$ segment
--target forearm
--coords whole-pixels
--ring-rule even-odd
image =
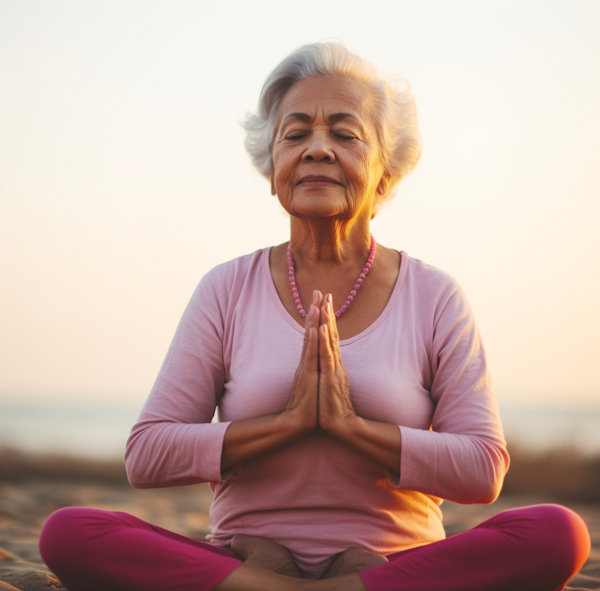
[[[501,434],[495,435],[485,427],[482,420],[476,435],[471,428],[471,433],[453,433],[402,427],[403,448],[402,463],[401,488],[412,490],[462,504],[475,503],[485,504],[493,502],[498,496],[509,461]]]
[[[317,424],[318,388],[319,377],[318,370],[318,338],[317,331],[319,319],[318,308],[315,304],[320,301],[316,291],[313,295],[313,301],[306,319],[305,337],[301,359],[294,378],[294,382],[290,397],[285,409],[282,413],[231,422],[224,437],[221,458],[221,472],[240,464],[254,459],[298,439],[312,431]]]
[[[398,472],[400,464],[401,448],[401,439],[400,430],[397,425],[365,419],[359,416],[355,416],[340,422],[328,430],[329,434],[337,438],[357,451],[369,457],[379,464],[394,472]]]
[[[301,424],[285,413],[275,414],[232,422],[227,430],[224,438],[221,459],[221,470],[225,471],[241,463],[249,461],[294,441],[308,433],[311,429]]]
[[[219,481],[221,476],[220,461],[222,449],[222,442],[229,423],[185,423],[165,420],[161,421],[149,418],[153,413],[147,410],[140,420],[134,427],[127,443],[125,455],[125,462],[129,482],[136,488],[152,488],[189,485],[202,482]]]

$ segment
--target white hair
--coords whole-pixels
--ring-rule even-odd
[[[268,76],[260,93],[258,114],[248,114],[243,126],[247,132],[245,146],[259,172],[269,179],[273,173],[272,151],[278,110],[283,98],[292,86],[303,79],[318,76],[330,76],[350,78],[364,83],[373,96],[373,117],[380,146],[384,170],[392,176],[386,194],[378,199],[375,205],[375,211],[382,201],[393,196],[399,182],[416,167],[421,153],[421,141],[418,129],[416,105],[408,83],[399,77],[381,77],[373,65],[352,53],[341,43],[325,42],[304,45],[285,58]]]

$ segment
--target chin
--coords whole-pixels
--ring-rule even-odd
[[[347,217],[347,212],[344,210],[340,211],[339,209],[323,208],[307,208],[303,209],[295,209],[290,214],[298,217],[313,218],[331,218],[336,217],[344,219]]]
[[[327,198],[322,196],[316,196],[313,198],[296,199],[292,201],[289,211],[292,215],[303,217],[321,217],[325,218],[339,216],[345,217],[348,212],[347,204],[345,200]]]

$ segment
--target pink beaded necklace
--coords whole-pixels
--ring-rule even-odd
[[[335,314],[337,319],[347,310],[364,280],[372,265],[376,252],[376,241],[371,233],[371,240],[370,253],[366,264],[349,294],[347,300]],[[295,268],[290,246],[288,243],[287,252],[288,272],[290,284],[296,307],[303,318],[307,316],[300,300],[297,288],[295,276]]]

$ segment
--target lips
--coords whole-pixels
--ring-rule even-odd
[[[338,181],[330,177],[321,175],[307,175],[302,177],[298,183],[307,186],[325,186],[329,184],[340,184]]]

